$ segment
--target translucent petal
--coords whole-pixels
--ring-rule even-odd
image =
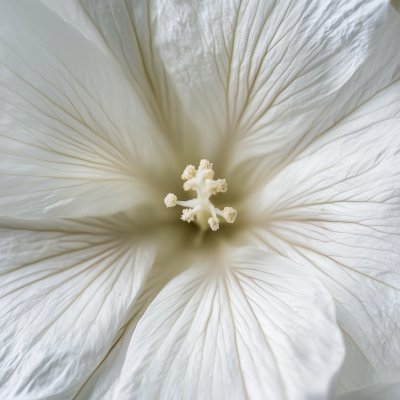
[[[344,352],[340,331],[336,324],[332,299],[320,283],[304,269],[284,258],[254,249],[242,249],[234,252],[231,259],[200,260],[198,265],[181,274],[166,286],[149,307],[133,334],[121,375],[116,399],[266,399],[307,399],[311,398],[328,399],[334,385]],[[226,269],[218,269],[219,262],[221,267],[226,262]],[[207,265],[212,269],[207,274]]]
[[[291,163],[315,138],[324,134],[337,125],[371,98],[379,96],[381,91],[397,81],[399,72],[397,68],[398,63],[399,49],[397,38],[398,34],[398,28],[396,22],[397,14],[391,9],[388,14],[388,18],[384,27],[376,32],[374,46],[357,65],[347,83],[341,87],[324,107],[320,110],[318,114],[308,120],[308,127],[304,130],[298,125],[292,129],[290,125],[296,119],[288,118],[285,129],[292,138],[280,151],[276,151],[268,157],[255,157],[242,164],[237,171],[240,175],[240,181],[250,192],[269,180],[287,165]],[[348,60],[353,60],[351,55]]]
[[[400,151],[400,49],[398,40],[393,39],[400,36],[400,18],[391,13],[384,35],[368,62],[354,76],[347,86],[341,90],[331,109],[327,109],[310,137],[304,139],[303,149],[292,162],[279,173],[238,212],[244,217],[248,209],[248,219],[258,227],[253,230],[254,238],[262,247],[284,255],[312,270],[325,284],[336,300],[338,321],[343,330],[348,351],[341,379],[342,390],[353,390],[371,383],[400,380],[400,281],[399,277],[400,235],[400,199],[399,195]]]
[[[41,0],[47,7],[56,12],[59,16],[79,30],[86,38],[97,45],[103,53],[109,56],[113,54],[112,53],[100,31],[99,31],[88,13],[86,13],[80,1],[81,0],[70,0],[66,1],[52,0]]]
[[[160,11],[160,7],[154,2],[146,0],[133,1],[117,0],[110,1],[106,0],[80,0],[83,7],[83,14],[89,15],[92,21],[96,26],[110,49],[120,63],[126,75],[145,101],[154,111],[161,122],[165,136],[175,150],[182,168],[193,162],[209,156],[213,149],[207,141],[208,137],[201,129],[197,129],[185,113],[173,82],[165,68],[161,55],[159,32],[159,24],[165,17]],[[79,21],[77,15],[75,24],[79,29]]]
[[[191,0],[177,1],[159,1],[158,28],[162,58],[187,112],[210,142],[216,145],[223,139],[219,153],[232,168],[259,155],[264,168],[284,156],[284,147],[302,135],[334,98],[338,90],[346,83],[369,54],[378,39],[384,25],[388,5],[386,0],[295,1],[285,0],[237,0],[200,2]]]
[[[2,41],[0,56],[0,114],[1,118],[0,135],[0,215],[28,218],[49,217],[72,217],[110,214],[150,200],[155,197],[143,182],[157,183],[162,197],[161,188],[174,163],[171,151],[160,132],[157,120],[150,109],[146,109],[141,99],[123,73],[119,65],[111,59],[107,58],[75,29],[38,1],[17,0],[10,2],[0,2],[0,37]]]
[[[0,358],[2,369],[0,380],[0,397],[4,399],[19,398],[72,398],[79,390],[107,354],[119,332],[128,322],[136,300],[142,291],[155,256],[155,247],[149,240],[116,230],[116,220],[99,220],[95,219],[78,221],[57,220],[42,222],[30,222],[2,218],[0,222],[0,311]]]
[[[158,264],[156,261],[147,279],[146,285],[141,296],[139,297],[130,313],[129,322],[123,327],[119,331],[109,352],[102,362],[83,386],[74,400],[97,400],[101,398],[103,400],[112,400],[116,398],[119,384],[121,377],[121,372],[127,353],[132,335],[139,321],[149,305],[160,291],[179,271],[176,267],[178,256],[168,260],[168,257],[160,256]]]

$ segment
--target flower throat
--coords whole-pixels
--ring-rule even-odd
[[[184,221],[197,223],[202,231],[206,230],[210,226],[213,231],[218,230],[220,221],[217,216],[223,217],[229,223],[234,223],[238,212],[231,207],[225,207],[223,211],[215,207],[209,199],[211,195],[215,195],[220,192],[225,193],[227,190],[227,184],[225,179],[213,180],[214,172],[212,169],[213,164],[203,158],[197,171],[193,165],[188,165],[181,176],[182,179],[186,181],[183,186],[185,191],[194,190],[197,192],[197,198],[186,201],[178,201],[176,196],[170,192],[165,198],[164,201],[167,208],[176,206],[177,204],[186,208],[183,210],[181,218]]]

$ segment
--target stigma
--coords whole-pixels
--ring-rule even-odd
[[[183,186],[185,191],[193,190],[197,192],[197,198],[186,201],[179,201],[174,194],[170,193],[165,197],[164,202],[167,208],[179,205],[185,208],[182,213],[181,220],[189,222],[194,221],[204,228],[205,220],[213,231],[218,230],[220,221],[218,216],[224,218],[229,223],[234,223],[238,212],[231,207],[226,207],[222,210],[216,208],[210,200],[210,196],[220,193],[225,193],[227,190],[227,184],[225,179],[213,180],[214,176],[213,165],[208,160],[202,159],[197,170],[193,165],[188,165],[183,172],[181,178],[186,181]]]

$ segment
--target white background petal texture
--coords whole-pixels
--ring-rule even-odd
[[[5,399],[18,398],[37,398],[62,399],[72,398],[108,352],[118,332],[124,325],[133,305],[143,288],[154,259],[155,247],[137,238],[121,238],[111,225],[100,221],[72,222],[55,221],[39,223],[3,219],[0,225],[1,282],[0,319],[1,344],[0,357],[2,368],[0,397]]]
[[[352,389],[374,381],[400,379],[400,337],[396,333],[400,328],[400,280],[399,276],[400,236],[399,182],[400,162],[399,154],[400,146],[400,45],[391,38],[400,36],[400,22],[397,16],[391,14],[380,44],[371,56],[369,61],[339,93],[337,99],[323,115],[319,128],[310,133],[313,138],[297,158],[272,179],[254,198],[247,201],[253,206],[242,210],[258,210],[253,215],[253,233],[269,248],[307,267],[325,283],[337,302],[338,321],[344,332],[348,351],[342,382],[343,388]]]
[[[258,159],[258,170],[264,169],[277,157],[284,146],[286,152],[313,122],[366,58],[379,36],[386,16],[385,1],[295,1],[285,0],[267,1],[257,0],[210,2],[187,1],[161,2],[163,16],[158,25],[162,53],[165,64],[174,81],[188,113],[211,139],[224,135],[224,145],[228,164],[234,167],[243,161],[263,155],[262,159]]]
[[[344,392],[340,400],[392,400],[400,379],[400,175],[400,19],[387,0],[167,0],[43,0],[0,0],[0,399],[143,399],[230,399],[323,400]],[[190,243],[194,231],[172,210],[166,210],[161,200],[170,191],[181,191],[180,173],[187,164],[196,162],[207,157],[230,186],[223,200],[239,210],[236,224],[208,234],[205,247],[195,248]]]
[[[208,260],[202,260],[201,267],[197,266],[174,279],[160,294],[151,305],[140,322],[132,338],[123,370],[120,389],[117,398],[126,399],[168,399],[172,398],[227,399],[251,398],[298,399],[326,398],[331,388],[331,378],[339,369],[343,357],[342,339],[335,322],[335,313],[331,297],[319,282],[310,274],[289,260],[254,249],[243,249],[234,252],[225,273],[214,279],[205,277],[203,269]],[[220,260],[211,260],[210,264],[224,262]],[[148,336],[149,330],[155,333]]]
[[[88,215],[103,215],[129,208],[138,203],[151,200],[154,196],[146,195],[149,190],[140,177],[145,169],[148,179],[155,174],[161,180],[164,173],[161,160],[168,163],[169,147],[156,124],[144,107],[118,64],[107,58],[70,26],[64,23],[53,13],[39,3],[18,2],[3,2],[0,18],[1,55],[0,76],[2,86],[1,103],[2,120],[0,142],[0,164],[1,172],[0,215],[29,218],[46,217],[78,217]]]

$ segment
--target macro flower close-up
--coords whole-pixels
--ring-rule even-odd
[[[0,0],[0,399],[9,400],[176,400],[395,400],[400,398],[400,15],[388,0]]]

